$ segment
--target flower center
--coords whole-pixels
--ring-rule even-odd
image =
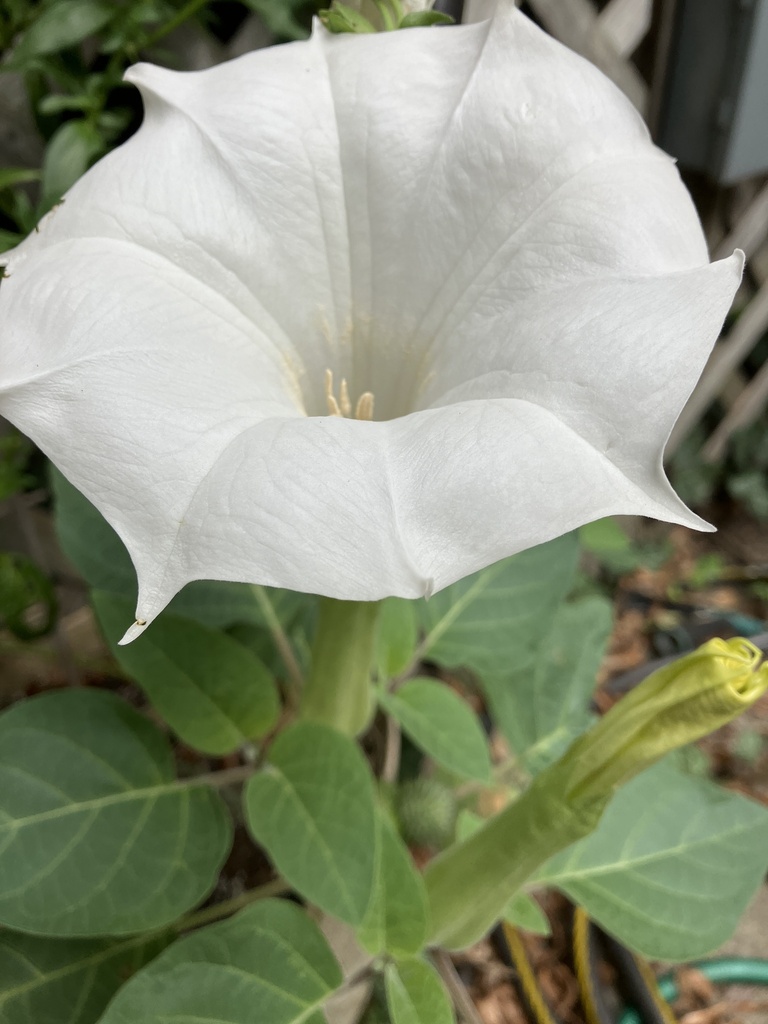
[[[348,417],[352,416],[352,404],[350,399],[349,390],[346,378],[342,378],[339,388],[338,400],[334,389],[333,372],[329,369],[325,370],[325,394],[328,412],[330,416]],[[372,392],[366,391],[360,395],[354,409],[354,418],[360,420],[373,420],[374,396]]]

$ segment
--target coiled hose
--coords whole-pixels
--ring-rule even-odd
[[[676,1024],[676,1019],[669,1004],[677,998],[678,989],[673,975],[666,975],[658,980],[648,964],[598,927],[581,908],[574,908],[569,939],[573,964],[579,987],[580,1001],[587,1024]],[[562,1024],[547,1003],[519,932],[511,925],[503,923],[494,934],[502,958],[514,969],[518,991],[533,1024]],[[744,958],[716,958],[690,964],[714,983],[768,985],[768,960]],[[616,973],[618,991],[627,1007],[617,1019],[609,1004],[604,987],[599,978],[598,965],[602,959],[610,963]]]

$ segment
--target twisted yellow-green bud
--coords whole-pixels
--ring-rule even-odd
[[[565,797],[571,801],[608,792],[623,784],[672,750],[694,741],[727,723],[756,701],[768,688],[768,663],[759,668],[763,653],[746,639],[737,638],[730,640],[712,639],[691,653],[656,671],[620,701],[584,735],[572,745],[561,760],[561,769],[567,776]]]
[[[447,850],[429,865],[425,877],[431,910],[432,930],[431,943],[459,949],[480,938],[498,918],[502,908],[537,868],[557,852],[594,830],[615,790],[674,749],[691,742],[726,724],[758,699],[768,688],[768,664],[758,668],[763,654],[752,644],[741,638],[730,640],[711,640],[696,651],[653,673],[612,709],[533,782],[528,791],[467,840]]]
[[[349,4],[338,0],[332,0],[331,6],[318,12],[319,19],[329,31],[336,34],[345,33],[367,34],[379,31],[387,31],[440,24],[452,24],[454,20],[451,16],[431,9],[430,5],[413,4],[403,0],[350,0]],[[410,10],[411,5],[419,9]]]

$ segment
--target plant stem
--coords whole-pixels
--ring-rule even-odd
[[[312,666],[302,699],[301,715],[304,719],[330,725],[351,736],[357,735],[365,729],[371,717],[372,703],[371,667],[373,660],[378,616],[381,606],[381,602],[351,602],[321,598],[317,630],[313,646]]]
[[[452,949],[464,948],[481,938],[498,918],[504,904],[528,879],[538,867],[556,853],[594,830],[610,795],[571,805],[561,797],[565,781],[561,774],[550,768],[537,778],[523,795],[490,820],[467,840],[451,847],[429,863],[424,876],[431,913],[432,932],[428,943]]]
[[[484,1024],[476,1008],[449,955],[441,950],[437,950],[432,953],[432,960],[445,985],[460,1016],[466,1024]]]
[[[272,636],[273,640],[288,673],[286,689],[286,697],[291,708],[297,709],[304,683],[301,669],[296,658],[287,635],[264,588],[259,585],[253,585],[251,589],[254,595]]]
[[[386,724],[385,756],[380,778],[381,782],[393,784],[397,781],[399,772],[402,743],[401,729],[397,721],[390,715],[386,715]]]
[[[178,786],[208,786],[218,788],[229,785],[237,784],[246,781],[255,773],[256,769],[250,765],[246,765],[190,777],[178,780]]]
[[[154,33],[147,38],[142,45],[143,49],[151,47],[195,15],[209,0],[189,0],[189,2],[183,7],[171,18]]]
[[[237,911],[259,900],[279,895],[289,890],[290,886],[283,879],[277,878],[259,887],[246,891],[238,896],[221,902],[188,915],[180,920],[177,925],[178,931],[188,931],[230,916]]]

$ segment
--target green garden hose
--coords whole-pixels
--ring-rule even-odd
[[[678,995],[678,988],[673,974],[666,974],[657,981],[649,965],[593,923],[582,908],[574,908],[570,928],[571,955],[578,982],[581,1006],[587,1024],[612,1024],[616,1021],[615,1012],[609,1008],[597,968],[598,962],[603,959],[610,963],[616,974],[616,988],[626,1003],[633,1005],[621,1013],[617,1024],[671,1024],[676,1020],[669,1005]],[[524,944],[516,928],[504,922],[493,934],[503,960],[514,970],[514,979],[530,1020],[536,1024],[563,1024],[546,1002]],[[715,984],[747,984],[768,986],[768,959],[746,958],[714,958],[689,964]]]
[[[717,958],[693,963],[689,965],[699,971],[712,982],[718,984],[746,984],[768,986],[768,960],[753,958]],[[659,991],[669,1003],[678,997],[678,989],[673,975],[665,975],[658,982]],[[641,1016],[633,1009],[629,1009],[620,1017],[619,1024],[643,1024]]]

